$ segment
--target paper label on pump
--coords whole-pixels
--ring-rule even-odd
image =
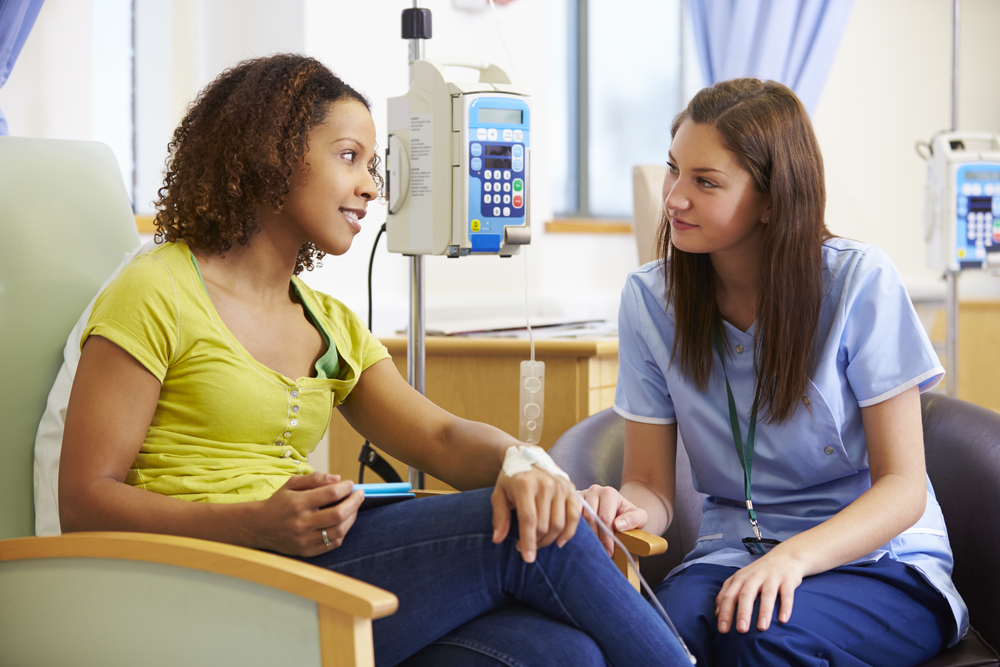
[[[433,242],[433,192],[432,188],[433,162],[433,114],[410,114],[410,219],[410,246],[415,249],[430,248]]]

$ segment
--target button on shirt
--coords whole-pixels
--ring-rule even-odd
[[[928,390],[943,377],[943,371],[892,262],[879,248],[842,239],[830,239],[823,246],[823,297],[816,343],[816,366],[800,405],[785,424],[757,424],[752,481],[753,504],[765,537],[784,540],[815,526],[842,510],[872,485],[860,409],[887,400],[912,387]],[[662,263],[653,262],[631,273],[623,290],[619,321],[619,372],[614,409],[628,420],[656,424],[675,424],[690,458],[695,489],[707,495],[698,542],[677,571],[697,562],[743,567],[756,558],[745,551],[740,540],[752,534],[744,504],[743,472],[734,448],[721,362],[716,355],[708,387],[702,392],[671,363],[674,329],[673,311],[665,302]],[[854,562],[868,562],[886,555],[914,567],[948,599],[959,629],[951,644],[967,631],[968,613],[950,578],[953,560],[941,511],[928,479],[926,512],[916,525],[876,551]],[[725,366],[735,398],[742,432],[747,434],[754,395],[754,354],[730,353]],[[724,332],[731,349],[753,351],[757,327],[744,332],[724,322]]]

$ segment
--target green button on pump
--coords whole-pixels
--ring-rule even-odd
[[[513,184],[513,189],[515,192],[519,192],[523,190],[523,180],[519,179],[514,179]]]

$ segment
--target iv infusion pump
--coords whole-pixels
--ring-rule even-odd
[[[531,108],[529,96],[498,66],[472,60],[438,59],[413,61],[413,84],[406,95],[388,99],[388,145],[386,157],[387,187],[389,206],[386,229],[389,251],[410,255],[488,255],[511,256],[530,241],[529,188]],[[479,70],[479,82],[449,81],[445,67],[461,67]]]
[[[973,268],[1000,268],[1000,136],[989,133],[955,132],[936,134],[929,144],[917,144],[929,149],[929,155],[920,154],[927,160],[927,175],[924,217],[924,227],[928,266],[932,269],[949,272],[956,272]]]

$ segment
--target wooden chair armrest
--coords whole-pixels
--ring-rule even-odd
[[[644,557],[661,554],[666,552],[668,547],[668,543],[663,537],[638,529],[626,531],[622,532],[616,532],[616,535],[625,546],[628,551],[634,555]]]
[[[116,532],[82,532],[49,537],[29,537],[0,541],[0,561],[46,558],[89,557],[139,561],[172,565],[230,576],[288,592],[333,610],[359,618],[374,619],[395,613],[399,601],[393,594],[358,580],[286,557],[242,547],[192,538],[155,534]]]
[[[662,537],[637,529],[623,532],[616,532],[616,536],[631,554],[642,557],[665,553],[668,546],[667,541]],[[638,574],[630,565],[625,553],[616,545],[614,554],[612,558],[615,564],[636,590],[640,590],[640,583]]]
[[[416,499],[424,498],[455,493],[458,491],[448,490],[438,490],[418,489],[414,489],[413,492]]]

